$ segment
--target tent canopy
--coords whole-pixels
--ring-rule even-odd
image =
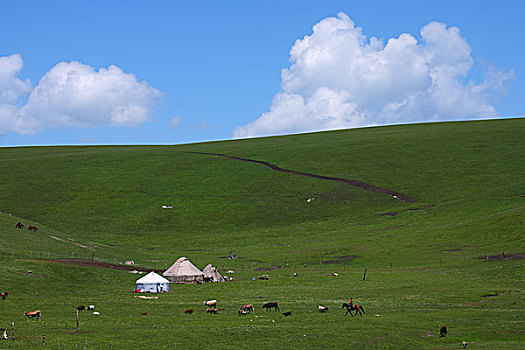
[[[143,284],[150,283],[169,283],[169,280],[159,275],[153,271],[151,271],[151,272],[137,280],[136,283],[145,283]]]
[[[169,268],[162,275],[167,278],[171,283],[203,283],[204,273],[197,268],[185,257],[181,257]]]
[[[203,269],[204,277],[205,279],[214,282],[225,282],[225,280],[216,267],[211,264],[209,264]]]

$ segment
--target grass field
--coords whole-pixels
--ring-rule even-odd
[[[169,146],[105,146],[0,148],[0,262],[4,268],[0,280],[0,291],[9,290],[9,298],[0,301],[0,328],[15,329],[16,341],[0,340],[0,349],[41,349],[43,333],[48,347],[66,349],[83,348],[87,339],[89,349],[164,348],[256,348],[457,349],[465,339],[471,349],[517,349],[525,347],[525,234],[525,119],[502,120],[381,127],[268,138]],[[154,300],[137,299],[132,291],[139,276],[123,270],[80,266],[65,261],[85,259],[119,264],[128,259],[147,269],[165,269],[181,256],[186,256],[200,269],[210,262],[223,271],[234,270],[235,282],[198,285],[172,285],[172,291]],[[405,202],[391,196],[338,182],[274,171],[265,165],[194,152],[222,154],[262,161],[293,171],[360,181],[414,198],[416,203]],[[345,317],[341,304],[352,297],[366,308],[365,317]],[[75,306],[94,304],[101,315],[80,314],[80,334],[76,334]],[[292,310],[292,317],[284,317],[278,312],[263,312],[261,304],[278,300],[282,312]],[[218,307],[226,310],[214,316],[204,313],[203,300],[218,299]],[[22,312],[40,308],[43,321],[27,321]],[[256,304],[254,315],[237,316],[237,308],[248,303]],[[14,227],[17,221],[40,228],[35,234]],[[439,328],[446,323],[449,335],[440,339]],[[329,313],[318,313],[318,304],[329,306]],[[192,316],[183,313],[188,307],[197,310]],[[234,251],[239,259],[225,259]],[[270,280],[256,279],[266,273]]]

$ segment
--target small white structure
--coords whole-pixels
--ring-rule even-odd
[[[136,289],[142,292],[154,292],[158,293],[163,292],[169,292],[170,287],[169,286],[169,280],[159,275],[153,271],[148,274],[142,277],[136,281]]]

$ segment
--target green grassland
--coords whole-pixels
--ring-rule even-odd
[[[0,290],[9,290],[9,298],[0,301],[0,328],[10,328],[15,321],[16,341],[0,341],[0,349],[41,349],[42,334],[46,334],[46,347],[66,349],[82,348],[88,339],[88,349],[110,349],[153,348],[303,349],[307,348],[404,349],[457,349],[465,339],[471,349],[516,349],[525,347],[525,259],[525,119],[391,126],[278,137],[170,146],[105,146],[0,148]],[[234,270],[234,282],[197,285],[172,285],[172,291],[154,300],[137,299],[132,291],[138,275],[122,270],[65,264],[65,259],[86,259],[117,264],[129,259],[146,268],[165,269],[181,256],[186,256],[200,269],[210,262],[223,271]],[[272,163],[282,168],[320,175],[358,180],[412,197],[418,202],[408,203],[381,193],[368,191],[347,184],[274,171],[263,165],[193,152],[224,154]],[[362,317],[345,316],[341,304],[352,296],[368,312]],[[101,315],[80,314],[80,334],[76,334],[75,306],[94,303]],[[261,304],[278,300],[282,312],[292,310],[292,317],[284,317],[278,312],[263,312]],[[218,299],[218,307],[226,309],[215,316],[204,313],[203,300]],[[254,315],[238,316],[236,310],[248,302],[256,305]],[[27,321],[22,311],[40,309],[43,321]],[[17,221],[40,228],[35,234],[14,227]],[[440,339],[439,328],[446,323],[449,335]],[[318,313],[317,305],[329,305],[329,313]],[[188,307],[197,310],[191,316],[183,313]],[[225,259],[234,251],[239,259]],[[256,279],[266,273],[270,280]]]

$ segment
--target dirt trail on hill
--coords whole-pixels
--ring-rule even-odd
[[[188,153],[199,154],[203,155],[218,156],[241,161],[260,164],[279,172],[303,176],[344,183],[370,191],[386,194],[396,199],[410,203],[416,203],[416,200],[400,193],[390,190],[382,188],[357,180],[352,180],[343,178],[333,177],[297,171],[281,168],[273,164],[263,161],[243,158],[229,155],[212,153],[198,152],[185,152]]]

